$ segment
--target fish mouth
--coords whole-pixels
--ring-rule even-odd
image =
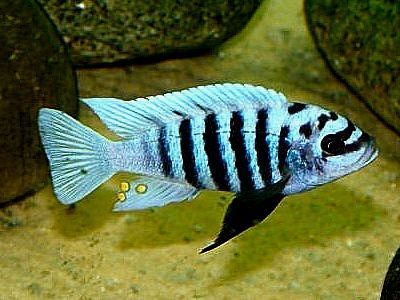
[[[369,141],[368,141],[364,152],[359,159],[356,164],[359,168],[362,168],[366,166],[372,162],[376,159],[379,153],[379,150],[376,145],[375,138],[371,137]]]

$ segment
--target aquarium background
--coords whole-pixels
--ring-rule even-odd
[[[72,208],[68,208],[57,202],[50,185],[23,200],[2,207],[0,213],[0,298],[11,299],[281,299],[378,299],[385,274],[400,241],[399,171],[400,137],[330,72],[316,48],[306,25],[303,2],[299,0],[270,0],[262,2],[245,28],[238,34],[212,50],[191,56],[190,52],[180,57],[125,61],[110,65],[81,67],[76,70],[80,97],[115,97],[127,100],[205,84],[228,82],[244,82],[275,89],[284,93],[289,100],[317,104],[347,116],[376,139],[381,151],[377,160],[365,169],[312,191],[286,198],[275,212],[264,222],[210,253],[199,255],[198,250],[214,238],[232,194],[206,191],[192,201],[139,212],[111,213],[119,182],[133,175],[120,173]],[[115,138],[88,108],[81,104],[79,119],[111,138]]]

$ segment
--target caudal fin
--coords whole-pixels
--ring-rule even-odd
[[[80,123],[68,115],[60,111],[46,108],[42,108],[39,112],[38,122],[41,139],[47,156],[49,161],[53,185],[53,189],[59,201],[65,204],[70,204],[80,200],[94,190],[101,184],[110,178],[115,172],[112,168],[110,162],[107,158],[107,147],[110,143],[108,140],[96,132]]]

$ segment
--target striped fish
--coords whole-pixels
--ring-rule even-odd
[[[221,230],[214,242],[202,249],[201,252],[209,251],[265,219],[276,207],[284,196],[305,191],[334,180],[360,169],[374,160],[378,153],[373,138],[355,126],[350,120],[335,113],[313,105],[288,102],[283,94],[258,86],[228,83],[190,88],[182,91],[128,101],[111,98],[82,99],[99,117],[107,127],[121,138],[118,142],[109,140],[60,111],[44,108],[39,111],[39,129],[43,145],[49,161],[54,193],[63,204],[70,204],[79,201],[116,173],[121,171],[139,174],[140,178],[132,182],[122,182],[114,211],[138,210],[193,198],[202,189],[230,191],[236,194],[225,214]]]

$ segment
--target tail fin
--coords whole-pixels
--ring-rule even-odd
[[[59,201],[65,204],[70,204],[78,201],[94,190],[101,184],[110,178],[115,172],[111,166],[110,162],[107,158],[107,147],[111,142],[96,132],[80,123],[68,115],[60,111],[46,108],[42,108],[39,112],[38,122],[41,139],[49,161],[53,185],[53,189]]]

